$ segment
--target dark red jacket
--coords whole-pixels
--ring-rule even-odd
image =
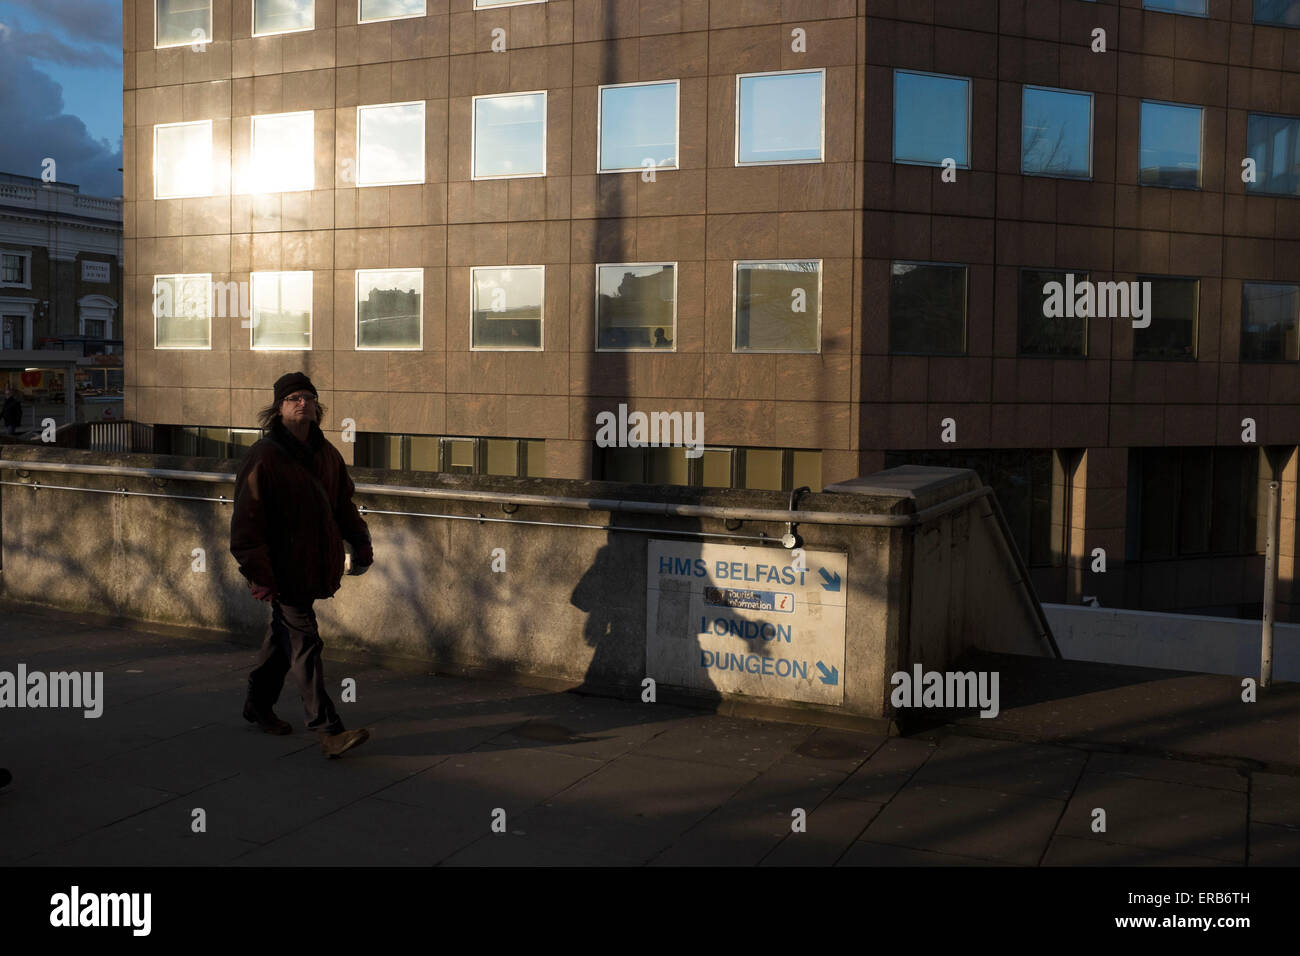
[[[253,445],[243,463],[236,479],[230,550],[238,562],[240,571],[251,583],[271,587],[276,599],[295,606],[330,597],[339,589],[344,569],[344,540],[352,544],[355,550],[370,547],[369,531],[352,500],[354,487],[340,453],[327,441],[317,425],[312,423],[307,445],[300,442],[277,420],[263,438]]]

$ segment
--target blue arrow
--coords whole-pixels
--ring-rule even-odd
[[[841,584],[841,579],[838,573],[830,573],[824,568],[820,568],[819,572],[826,583],[822,584],[823,589],[832,592],[839,592]]]
[[[819,679],[824,684],[832,686],[838,684],[838,667],[832,666],[828,671],[822,662],[818,661],[817,666],[822,675]]]

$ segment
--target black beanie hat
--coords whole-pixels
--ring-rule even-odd
[[[274,398],[277,408],[286,397],[300,390],[308,390],[314,395],[318,394],[316,389],[307,375],[301,371],[284,374],[274,383]]]

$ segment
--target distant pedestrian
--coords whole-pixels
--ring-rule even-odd
[[[5,391],[4,405],[0,407],[0,419],[6,428],[9,435],[16,435],[22,420],[22,402],[16,390],[9,386]]]
[[[325,756],[333,758],[369,739],[367,729],[346,731],[325,686],[320,654],[323,647],[312,605],[315,600],[331,598],[340,587],[344,568],[344,540],[353,546],[353,574],[365,573],[374,559],[368,529],[351,498],[355,489],[340,453],[325,438],[319,427],[324,411],[311,380],[302,371],[281,376],[274,384],[274,402],[259,414],[264,437],[252,446],[237,475],[230,547],[255,599],[271,602],[271,621],[249,682],[243,716],[269,733],[288,734],[293,728],[273,713],[287,674],[292,673],[305,705],[308,729],[319,734]]]

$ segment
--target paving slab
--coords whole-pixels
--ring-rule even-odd
[[[1054,836],[1043,862],[1043,866],[1143,866],[1188,867],[1231,866],[1229,862],[1212,858],[1188,856],[1122,844],[1106,842],[1100,839],[1084,839],[1058,834]]]
[[[1088,773],[1101,773],[1243,792],[1248,788],[1249,776],[1238,769],[1175,759],[1164,759],[1142,755],[1097,752],[1091,754],[1087,767]]]
[[[43,850],[56,847],[171,800],[176,795],[137,785],[104,783],[87,787],[87,778],[78,774],[67,774],[60,777],[45,777],[38,782],[18,779],[0,794],[0,864],[12,864]]]
[[[1274,826],[1267,824],[1251,823],[1250,834],[1249,866],[1300,866],[1300,828]]]
[[[229,862],[255,848],[256,844],[232,836],[221,827],[210,828],[205,832],[194,833],[192,807],[182,798],[178,798],[88,833],[60,846],[23,858],[22,866],[216,866]]]
[[[1180,855],[1219,859],[1240,865],[1245,865],[1247,798],[1242,792],[1106,774],[1085,773],[1056,831],[1065,836],[1152,849]],[[1092,833],[1095,808],[1105,810],[1106,832]]]
[[[836,794],[841,797],[886,804],[901,789],[935,752],[937,745],[932,741],[890,738],[876,751],[849,778]]]
[[[835,770],[808,766],[808,760],[797,757],[788,757],[773,765],[747,783],[721,806],[683,834],[680,839],[652,861],[656,865],[756,865],[793,830],[796,810],[802,810],[805,827],[809,817],[845,779],[845,774]]]
[[[832,798],[818,805],[809,815],[805,832],[787,834],[775,848],[760,861],[762,866],[834,866],[851,848],[881,810],[881,805],[858,800]]]
[[[725,803],[756,777],[755,772],[690,760],[679,760],[632,753],[610,762],[571,788],[523,816],[520,826],[543,839],[568,843],[583,850],[628,857],[647,862],[676,842],[692,826]]]
[[[640,755],[699,762],[716,766],[736,768],[756,773],[762,771],[814,734],[816,728],[806,725],[786,724],[698,714],[672,722],[666,729],[636,751]]]
[[[1030,866],[1038,864],[1048,844],[1065,805],[1064,801],[986,789],[924,783],[912,780],[890,801],[863,834],[863,840],[986,860]]]
[[[260,846],[246,847],[241,854],[226,862],[235,866],[431,866],[471,843],[488,830],[488,816],[483,814],[478,826],[471,828],[435,810],[394,803],[373,797],[365,797]]]
[[[990,860],[936,852],[907,847],[874,843],[867,841],[856,841],[837,862],[836,866],[901,867],[971,866],[1010,865],[1006,864],[997,864]]]
[[[885,745],[891,738],[882,735],[853,732],[828,728],[815,728],[811,734],[795,747],[784,760],[806,762],[810,767],[834,769],[846,774],[852,774]]]
[[[545,751],[518,749],[481,748],[474,751],[450,756],[430,769],[389,786],[377,795],[386,800],[436,815],[451,826],[473,832],[489,833],[495,809],[503,809],[508,830],[530,809],[599,771],[604,765],[599,761]]]
[[[1250,816],[1252,822],[1279,825],[1300,828],[1300,776],[1287,776],[1265,773],[1254,773],[1252,777],[1250,801]]]
[[[607,853],[601,853],[536,839],[525,833],[512,832],[479,837],[471,844],[451,855],[442,862],[443,866],[522,867],[632,867],[641,865],[640,861]]]
[[[1086,754],[1065,748],[952,735],[940,739],[936,750],[916,772],[914,778],[918,782],[974,787],[1062,800],[1069,798],[1086,762]]]

